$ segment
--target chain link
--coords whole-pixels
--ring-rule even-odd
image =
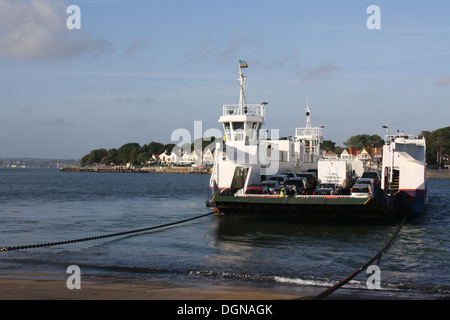
[[[143,232],[147,231],[179,224],[201,218],[211,215],[215,213],[215,210],[206,214],[174,222],[161,225],[144,228],[115,233],[90,237],[63,241],[47,243],[36,244],[17,246],[6,247],[0,248],[0,252],[9,251],[28,249],[35,248],[55,246],[73,243],[88,241],[120,236],[137,233]]]

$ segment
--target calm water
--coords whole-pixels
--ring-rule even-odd
[[[149,278],[157,277],[193,281],[207,280],[216,283],[244,283],[302,292],[306,286],[313,296],[346,277],[363,265],[383,247],[395,230],[397,226],[375,225],[340,226],[336,225],[305,225],[291,221],[269,221],[252,218],[208,216],[185,224],[134,235],[49,247],[6,252],[0,252],[0,268],[5,271],[28,272],[53,272],[66,276],[66,268],[73,264],[79,265],[83,274],[120,277]],[[207,175],[61,172],[48,169],[0,169],[0,247],[70,240],[154,226],[204,214],[210,211],[204,204],[204,192],[209,179]],[[381,259],[381,289],[367,290],[365,271],[361,272],[355,279],[330,297],[362,296],[376,298],[432,299],[450,297],[450,202],[449,197],[450,179],[430,179],[428,183],[430,204],[427,214],[419,220],[408,222],[390,249]]]

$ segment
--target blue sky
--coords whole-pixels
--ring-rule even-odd
[[[341,145],[350,136],[362,133],[384,135],[383,125],[389,125],[391,131],[401,130],[417,134],[424,130],[433,130],[450,125],[450,3],[446,1],[276,1],[226,1],[52,0],[0,0],[0,157],[80,158],[95,148],[117,148],[128,142],[148,143],[152,140],[170,144],[172,131],[182,127],[194,133],[194,121],[202,120],[203,130],[217,127],[222,105],[237,103],[239,97],[237,77],[239,59],[247,61],[248,103],[268,102],[265,128],[280,129],[280,136],[293,135],[295,128],[305,126],[304,110],[307,99],[312,110],[313,126],[324,125],[324,138]],[[66,26],[68,5],[78,5],[81,10],[81,30],[69,30]],[[365,12],[370,5],[378,5],[381,11],[381,30],[369,30],[365,22],[372,15]]]

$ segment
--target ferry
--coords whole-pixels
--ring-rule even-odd
[[[216,144],[215,159],[206,196],[206,206],[214,208],[219,215],[241,215],[300,218],[306,220],[329,220],[341,222],[352,221],[388,221],[400,219],[406,213],[412,216],[424,213],[427,203],[426,167],[425,158],[426,146],[424,137],[400,133],[390,136],[386,125],[385,143],[383,150],[381,177],[368,182],[365,193],[350,192],[339,194],[334,193],[322,195],[306,194],[287,195],[263,191],[258,194],[247,192],[251,187],[260,186],[264,181],[282,173],[293,174],[303,172],[318,173],[319,162],[323,163],[320,145],[323,139],[322,133],[323,127],[311,127],[311,108],[306,103],[306,126],[295,129],[293,136],[280,140],[277,130],[264,130],[266,102],[255,104],[246,104],[246,77],[242,70],[248,67],[247,62],[239,60],[239,81],[240,90],[239,103],[235,105],[223,105],[222,114],[219,119],[224,131],[223,141]]]

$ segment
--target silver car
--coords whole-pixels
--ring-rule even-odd
[[[355,184],[352,188],[351,196],[362,197],[371,197],[372,195],[372,188],[371,184]]]

